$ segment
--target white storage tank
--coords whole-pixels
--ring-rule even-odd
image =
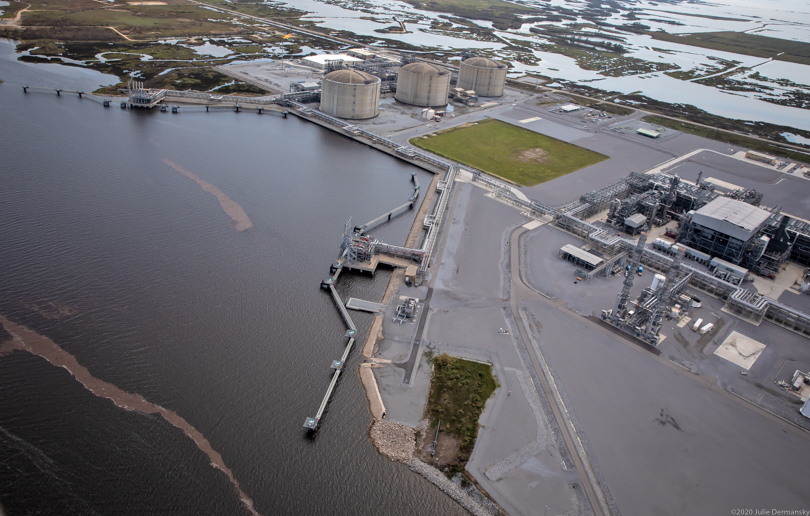
[[[457,85],[465,90],[474,90],[478,96],[489,97],[498,97],[503,95],[507,71],[507,66],[487,58],[481,57],[472,57],[461,62],[459,69],[459,73]]]
[[[656,290],[663,285],[666,280],[665,276],[661,274],[655,274],[652,282],[651,287],[652,290]]]
[[[397,81],[396,100],[408,104],[426,107],[440,107],[447,104],[451,76],[448,70],[426,63],[414,62],[401,67],[398,73]]]
[[[380,86],[381,82],[379,78],[364,72],[350,69],[343,69],[330,72],[323,77],[322,86],[320,110],[329,115],[346,119],[366,119],[376,117],[379,113]]]

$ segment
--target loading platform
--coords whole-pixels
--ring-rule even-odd
[[[382,313],[386,305],[382,303],[378,303],[360,299],[354,298],[349,298],[345,304],[346,308],[354,310],[375,313]]]
[[[370,261],[366,262],[353,261],[343,260],[338,262],[341,263],[342,267],[348,270],[355,270],[365,272],[369,272],[373,274],[376,270],[379,264],[382,264],[397,268],[407,268],[414,265],[413,261],[411,259],[377,254],[372,257]]]

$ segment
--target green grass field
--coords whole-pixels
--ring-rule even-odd
[[[437,421],[441,420],[440,431],[458,438],[460,442],[459,461],[463,463],[467,461],[473,449],[478,430],[478,420],[487,401],[497,387],[490,365],[461,359],[442,354],[433,359],[433,374],[426,412],[430,419],[432,428],[435,428]]]
[[[810,163],[810,150],[806,153],[785,148],[775,143],[770,143],[740,135],[717,130],[702,126],[658,116],[650,115],[643,118],[645,122],[671,128],[687,133],[732,144],[752,150],[786,158],[804,163]],[[779,137],[784,140],[784,136]]]
[[[607,159],[605,155],[494,119],[489,119],[475,124],[469,124],[426,137],[418,137],[411,140],[413,145],[523,186],[531,186],[548,181]]]
[[[759,57],[772,57],[776,60],[780,60],[804,64],[810,64],[810,43],[799,41],[793,41],[752,34],[737,32],[713,32],[677,35],[663,32],[648,32],[649,35],[655,39],[710,49],[730,52]]]

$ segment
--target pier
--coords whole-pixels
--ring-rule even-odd
[[[410,177],[415,190],[408,202],[360,226],[352,226],[351,218],[345,223],[340,255],[338,259],[330,268],[332,275],[321,282],[321,288],[329,290],[348,328],[345,337],[349,338],[341,358],[332,362],[333,376],[315,416],[306,418],[303,427],[313,432],[317,430],[339,377],[355,341],[356,335],[356,328],[346,308],[379,313],[385,309],[383,304],[353,299],[344,304],[337,292],[335,286],[340,275],[344,269],[374,272],[380,263],[406,269],[406,279],[415,279],[418,274],[424,274],[443,218],[457,170],[456,166],[448,166],[444,180],[436,186],[440,194],[432,214],[427,215],[423,225],[427,231],[422,247],[417,249],[387,244],[365,234],[369,229],[381,226],[397,215],[412,208],[419,195],[420,186],[415,174]]]
[[[356,328],[348,312],[336,290],[334,285],[342,269],[339,269],[334,272],[333,276],[322,282],[322,287],[330,291],[337,307],[338,307],[348,328],[345,335],[349,339],[340,360],[333,360],[331,367],[334,371],[330,383],[319,407],[314,417],[307,417],[303,427],[315,432],[331,397],[338,379],[355,341],[356,335]]]

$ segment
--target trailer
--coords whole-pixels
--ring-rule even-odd
[[[691,329],[692,329],[692,331],[696,332],[700,329],[703,322],[703,320],[702,318],[698,318],[696,322],[693,325]]]
[[[704,335],[712,331],[713,327],[713,323],[709,323],[704,326],[700,328],[700,335]]]

